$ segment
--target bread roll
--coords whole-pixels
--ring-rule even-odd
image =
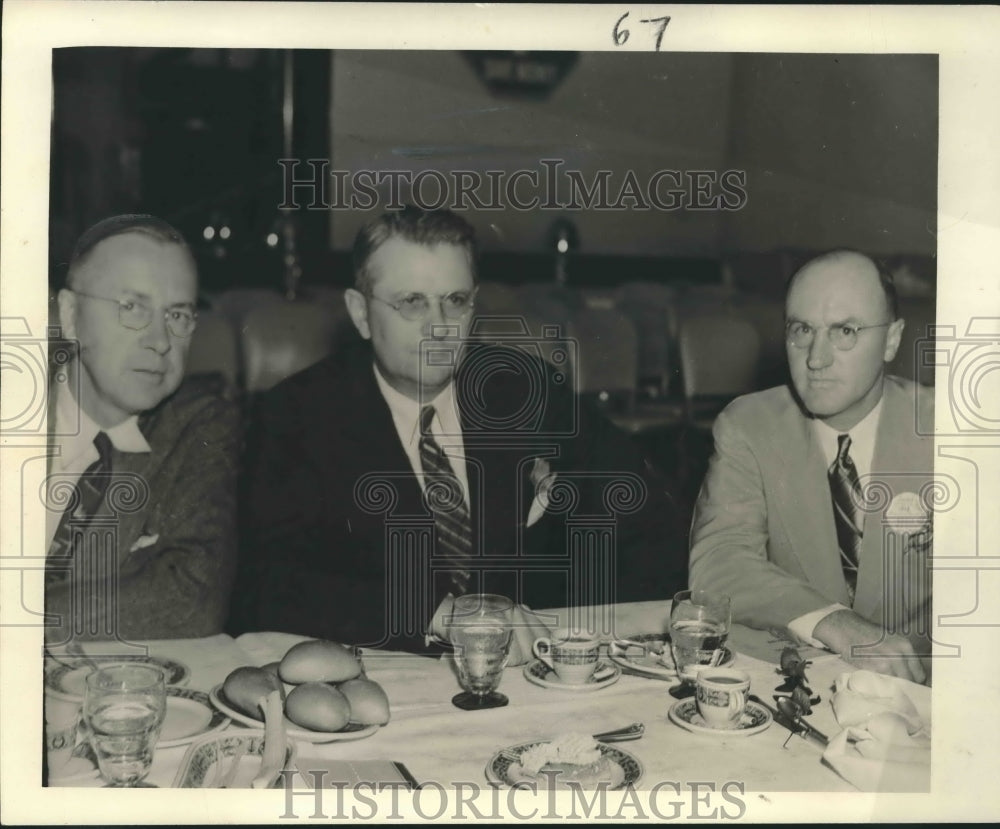
[[[293,684],[300,684],[308,682],[342,682],[358,676],[362,670],[360,664],[352,651],[343,645],[325,640],[310,640],[296,644],[290,648],[281,661],[279,667],[279,675],[283,681]]]
[[[349,723],[351,712],[350,705],[345,695],[332,686],[321,682],[307,682],[296,687],[288,695],[285,705],[285,715],[295,724],[311,730],[329,732],[338,731]]]

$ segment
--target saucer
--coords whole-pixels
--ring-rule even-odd
[[[561,680],[552,668],[540,660],[536,659],[525,666],[522,673],[529,682],[544,687],[562,690],[581,691],[595,691],[609,686],[617,682],[621,675],[621,670],[615,665],[603,661],[599,662],[595,671],[585,683],[568,683]]]
[[[626,640],[612,640],[609,645],[609,657],[613,662],[632,673],[652,678],[674,679],[678,676],[671,654],[669,641],[662,635],[643,635],[630,637]],[[724,647],[719,663],[712,667],[727,667],[734,662],[735,654],[729,647]],[[635,653],[640,648],[627,644],[631,641],[649,648],[644,654]],[[662,652],[657,652],[654,647],[661,643],[665,643]]]
[[[669,710],[669,717],[674,723],[687,730],[716,737],[742,737],[759,733],[767,729],[773,718],[767,709],[752,701],[748,701],[744,713],[736,726],[728,728],[715,728],[708,725],[697,710],[697,702],[693,697],[676,702]]]
[[[543,789],[554,783],[556,788],[576,786],[582,789],[615,790],[633,787],[643,775],[643,766],[634,755],[617,747],[601,743],[597,743],[609,777],[601,779],[560,784],[556,779],[559,771],[572,772],[574,767],[547,764],[539,775],[525,775],[521,769],[520,760],[525,752],[550,741],[536,741],[508,747],[494,754],[486,767],[486,778],[493,785],[519,786],[525,784]]]

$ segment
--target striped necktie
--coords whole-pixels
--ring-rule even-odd
[[[838,544],[841,555],[841,561],[851,603],[854,599],[862,540],[863,528],[858,507],[862,499],[859,477],[854,463],[849,454],[852,439],[846,434],[840,434],[838,438],[838,453],[828,472],[833,505]]]
[[[471,575],[468,566],[472,553],[472,536],[469,510],[459,481],[442,449],[432,436],[430,429],[435,412],[433,405],[428,405],[421,408],[419,452],[421,465],[426,478],[425,498],[434,516],[437,542],[437,553],[449,561],[450,576],[457,596],[467,591]]]
[[[79,535],[76,531],[85,526],[99,511],[110,481],[112,468],[111,457],[112,444],[107,434],[101,430],[95,437],[93,442],[98,452],[98,459],[88,466],[76,483],[73,496],[63,513],[49,549],[49,558],[52,564],[68,564],[75,553],[75,543]],[[66,577],[66,569],[48,569],[47,581],[59,581]]]

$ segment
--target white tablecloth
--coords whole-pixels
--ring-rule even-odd
[[[820,748],[795,736],[783,746],[790,733],[775,722],[764,732],[751,736],[708,736],[683,730],[668,719],[668,710],[676,701],[668,694],[669,682],[624,675],[613,685],[591,693],[542,688],[527,682],[520,667],[507,668],[499,688],[510,700],[508,707],[472,712],[456,709],[449,700],[460,690],[450,659],[366,650],[364,658],[368,676],[383,685],[391,703],[392,721],[369,738],[357,741],[315,745],[299,742],[298,757],[401,760],[421,783],[433,781],[448,788],[461,781],[485,785],[484,768],[494,753],[503,747],[571,731],[595,733],[639,721],[646,723],[644,738],[619,745],[642,762],[645,771],[638,788],[650,788],[661,782],[712,781],[718,786],[736,780],[748,791],[857,791],[822,762]],[[261,665],[278,659],[301,637],[263,631],[234,639],[221,635],[204,639],[150,642],[150,653],[179,660],[191,668],[189,687],[205,691],[222,682],[231,670],[242,665]],[[768,702],[783,678],[775,671],[782,644],[767,633],[735,627],[729,641],[736,654],[734,666],[750,673],[753,692]],[[811,688],[824,697],[809,722],[832,738],[839,730],[830,705],[833,681],[848,666],[835,656],[805,651],[814,660],[807,673]],[[615,608],[616,630],[621,633],[662,632],[670,604],[646,603]],[[160,786],[171,786],[186,751],[182,746],[158,750],[148,780]],[[78,785],[99,785],[99,780]]]

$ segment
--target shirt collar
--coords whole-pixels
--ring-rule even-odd
[[[851,447],[849,451],[860,476],[870,472],[874,451],[879,418],[883,407],[883,396],[871,411],[857,424],[848,431],[844,432],[833,428],[818,418],[813,419],[815,431],[828,465],[833,463],[838,451],[838,435],[847,433],[851,438]]]
[[[91,451],[95,437],[102,429],[78,404],[67,383],[59,383],[56,392],[56,431],[57,441],[61,448],[61,464],[65,466],[84,453]],[[151,447],[138,426],[138,417],[134,415],[115,426],[103,430],[108,436],[113,447],[121,452],[138,453],[151,453]]]
[[[408,397],[395,389],[386,381],[377,365],[373,363],[373,369],[378,387],[389,408],[400,437],[406,436],[408,446],[419,440],[419,421],[421,409],[426,405],[434,405],[437,415],[432,423],[432,430],[438,434],[451,435],[461,434],[460,420],[458,416],[454,390],[454,382],[450,382],[439,394],[429,401],[418,402]]]

